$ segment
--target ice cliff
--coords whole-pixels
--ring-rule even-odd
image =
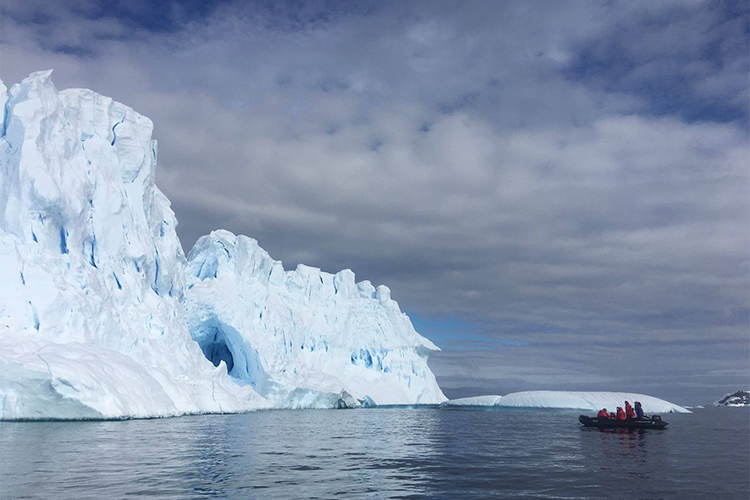
[[[154,184],[157,146],[151,139],[152,123],[129,108],[88,90],[56,91],[48,72],[39,72],[0,94],[3,113],[0,135],[0,370],[0,418],[111,418],[131,416],[165,416],[196,412],[240,411],[265,404],[251,388],[239,386],[223,371],[206,362],[198,345],[191,340],[181,308],[184,256],[175,231],[176,221],[167,199]]]
[[[330,394],[344,390],[357,399],[371,398],[378,404],[435,404],[446,400],[427,365],[427,356],[438,348],[415,331],[409,319],[391,298],[389,289],[385,286],[373,287],[367,280],[357,283],[350,269],[331,274],[301,264],[293,271],[287,271],[252,239],[223,231],[216,231],[199,240],[189,254],[186,276],[185,311],[191,333],[208,358],[217,364],[224,359],[230,369],[230,374],[273,400],[286,398],[282,405],[294,404],[296,394],[286,395],[290,390],[302,388]]]
[[[176,221],[168,200],[155,185],[156,142],[151,140],[152,122],[128,107],[88,90],[74,89],[57,92],[47,72],[37,72],[8,90],[0,81],[0,397],[0,419],[39,418],[107,418],[163,416],[205,412],[235,412],[274,405],[292,407],[353,403],[352,397],[382,403],[438,402],[444,398],[425,362],[428,353],[436,347],[416,333],[383,286],[376,291],[365,282],[355,286],[352,272],[345,271],[333,276],[303,266],[288,274],[250,239],[219,231],[197,243],[188,266],[175,230]]]

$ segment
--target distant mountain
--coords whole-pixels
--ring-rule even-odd
[[[750,391],[744,391],[740,390],[734,393],[725,395],[723,398],[715,403],[714,406],[744,407],[750,407]]]

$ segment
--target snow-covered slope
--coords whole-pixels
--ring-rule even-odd
[[[595,411],[606,408],[613,412],[619,405],[623,407],[626,400],[631,402],[640,401],[646,413],[690,413],[687,409],[669,402],[654,397],[641,394],[617,392],[583,392],[561,391],[529,391],[509,394],[505,396],[483,396],[453,400],[443,403],[447,406],[488,406],[530,408],[577,409]]]
[[[184,256],[175,231],[176,220],[166,198],[155,185],[156,143],[151,140],[152,123],[128,107],[87,90],[56,91],[48,72],[38,72],[9,90],[0,83],[0,252],[0,419],[29,418],[88,418],[162,416],[194,412],[241,411],[267,404],[249,387],[238,386],[222,368],[214,368],[191,338],[179,304],[183,291]]]
[[[415,331],[408,317],[402,313],[385,285],[376,288],[366,281],[355,283],[354,272],[344,270],[334,275],[302,265],[288,272],[252,239],[223,231],[216,231],[199,240],[190,252],[184,306],[191,333],[208,357],[216,363],[225,360],[232,376],[249,385],[281,406],[319,406],[320,401],[336,401],[332,396],[344,390],[357,399],[371,398],[376,404],[434,404],[446,400],[427,364],[427,356],[438,348]]]

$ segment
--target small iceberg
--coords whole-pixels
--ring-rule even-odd
[[[359,400],[359,402],[362,408],[374,408],[378,406],[376,402],[371,398],[369,396],[365,395],[363,399]]]
[[[283,409],[346,409],[358,408],[363,405],[357,400],[347,391],[343,390],[339,393],[325,392],[302,388],[297,388],[289,393],[286,397],[277,407]],[[375,404],[368,396],[365,396],[366,399]]]
[[[446,407],[458,406],[532,408],[557,409],[572,409],[594,411],[607,407],[611,411],[619,406],[623,406],[626,400],[631,402],[640,401],[646,414],[669,413],[691,413],[688,409],[661,399],[646,395],[634,393],[614,392],[541,391],[526,391],[524,392],[512,393],[505,396],[489,395],[450,400],[440,405]]]

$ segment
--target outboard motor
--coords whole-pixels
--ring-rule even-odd
[[[653,425],[660,429],[664,429],[669,424],[666,422],[662,421],[661,417],[658,415],[654,415],[651,417],[651,421]]]

